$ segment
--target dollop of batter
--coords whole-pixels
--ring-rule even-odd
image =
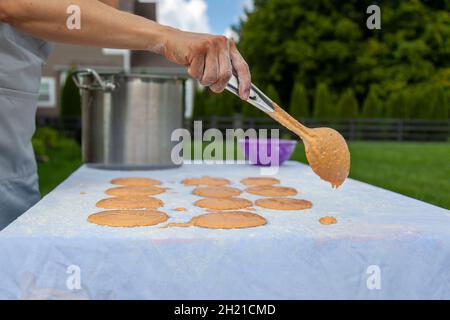
[[[259,199],[254,203],[258,206],[269,209],[278,210],[303,210],[312,208],[313,204],[310,201],[301,199],[283,198],[268,198],[264,199]]]
[[[337,188],[344,183],[350,172],[350,153],[346,142],[340,133],[333,129],[329,128],[317,128],[311,129],[306,127],[300,123],[275,103],[273,105],[275,111],[269,114],[273,119],[277,121],[288,129],[295,133],[303,140],[307,159],[313,171],[322,179],[331,183],[332,187]]]
[[[217,212],[209,213],[195,217],[191,221],[187,223],[172,223],[161,228],[176,227],[193,227],[193,226],[212,229],[234,229],[251,228],[261,226],[267,224],[266,219],[259,215],[252,213],[248,212],[234,211],[229,212]]]
[[[137,177],[133,177],[129,178],[122,178],[112,179],[111,184],[123,186],[142,187],[146,187],[155,185],[159,185],[162,183],[159,181],[154,179]]]
[[[327,216],[325,217],[323,217],[319,219],[319,222],[324,225],[328,225],[337,224],[337,219],[335,217]]]
[[[152,226],[168,221],[169,216],[163,212],[152,210],[112,210],[110,211],[106,211],[93,214],[88,217],[88,222],[103,226],[116,227],[129,227],[127,228],[136,227]]]
[[[277,178],[265,177],[252,177],[248,178],[241,180],[241,183],[247,186],[264,186],[271,185],[280,184],[280,180],[276,179]]]
[[[149,196],[156,195],[164,193],[166,189],[154,186],[149,186],[151,187],[122,187],[112,188],[105,191],[106,194],[113,196]]]
[[[230,187],[201,187],[194,189],[192,193],[195,195],[208,198],[229,198],[233,197],[238,196],[242,193],[239,189]]]
[[[254,186],[256,187],[251,187],[246,189],[245,192],[255,195],[263,196],[268,197],[284,197],[297,195],[298,191],[294,188],[289,187],[273,186]]]
[[[100,208],[107,209],[156,209],[163,206],[165,204],[159,199],[150,197],[142,196],[129,196],[127,197],[117,197],[104,199],[97,202],[96,206]]]
[[[195,205],[202,208],[217,210],[238,210],[253,206],[252,202],[246,199],[233,197],[235,198],[224,198],[220,199],[216,198],[208,198],[199,200],[195,202]]]
[[[183,180],[182,183],[187,186],[222,186],[230,184],[230,181],[226,179],[222,178],[215,178],[204,176],[206,177],[196,178],[192,178]]]

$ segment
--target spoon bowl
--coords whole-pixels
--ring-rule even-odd
[[[346,142],[340,133],[333,129],[329,128],[318,128],[312,129],[305,126],[296,120],[280,107],[274,103],[274,112],[269,113],[270,116],[284,126],[299,136],[304,142],[307,159],[313,171],[322,179],[331,183],[334,188],[340,187],[349,175],[350,165],[350,153]]]
[[[340,133],[333,129],[329,128],[321,128],[309,129],[308,127],[309,135],[303,137],[307,159],[313,171],[321,178],[326,181],[328,181],[336,188],[343,184],[346,178],[348,177],[350,169],[350,153],[346,142]]]

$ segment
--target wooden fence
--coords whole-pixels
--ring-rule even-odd
[[[346,119],[342,120],[310,119],[301,119],[301,122],[308,126],[313,128],[326,126],[336,129],[348,140],[365,140],[388,141],[448,141],[450,136],[450,120],[427,120],[405,119]],[[220,130],[241,128],[244,129],[252,128],[257,129],[280,129],[282,134],[292,134],[270,118],[250,119],[241,118],[239,115],[234,117],[216,117],[214,116],[196,120],[201,120],[203,131],[212,128],[216,128]],[[187,126],[192,128],[193,121],[188,121]]]
[[[310,127],[320,127],[324,126],[331,127],[339,131],[347,140],[403,141],[448,141],[450,136],[450,120],[377,119],[351,119],[341,120],[307,119],[301,119],[302,123]],[[257,129],[280,129],[283,135],[292,134],[270,118],[247,119],[237,115],[233,117],[218,117],[214,116],[195,120],[202,121],[202,127],[203,131],[212,128],[216,128],[223,131],[227,129],[234,129],[238,128],[247,129],[252,128]],[[57,129],[65,135],[77,140],[81,140],[81,120],[78,118],[72,118],[63,120],[42,118],[37,120],[37,127],[51,127]],[[193,129],[193,120],[187,120],[185,126],[189,129]]]

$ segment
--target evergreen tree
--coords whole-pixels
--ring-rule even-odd
[[[438,74],[441,84],[447,83],[448,67],[448,39],[450,39],[450,1],[446,0],[385,1],[281,0],[254,0],[254,9],[240,22],[239,31],[240,35],[239,48],[252,68],[252,78],[256,84],[263,85],[276,81],[279,94],[283,98],[290,96],[296,78],[301,80],[310,93],[319,82],[326,82],[333,91],[342,92],[347,88],[352,88],[358,97],[362,96],[371,85],[392,86],[386,93],[399,90],[398,84],[410,85],[435,82]],[[367,7],[374,3],[382,3],[382,32],[361,27],[368,17],[366,13]]]
[[[245,118],[260,118],[264,117],[265,113],[252,105],[248,103],[244,102],[243,101],[242,108],[242,116]]]
[[[204,111],[205,117],[209,117],[211,116],[216,115],[217,111],[218,102],[217,100],[217,96],[214,94],[208,89],[207,90],[207,95],[205,101],[205,113]]]
[[[265,93],[272,101],[281,106],[282,106],[282,103],[280,97],[276,88],[271,83],[267,88]]]
[[[444,120],[448,119],[449,113],[448,103],[444,88],[438,85],[431,85],[426,91],[426,98],[428,110],[427,119]]]
[[[241,100],[241,99],[237,97],[233,94],[230,92],[225,90],[223,93],[219,94],[220,104],[220,115],[226,117],[230,117],[237,112],[238,107],[237,106]]]
[[[328,87],[325,83],[321,83],[316,86],[314,104],[314,108],[313,113],[315,118],[322,119],[330,119],[335,117],[335,109],[332,103],[332,99],[331,94],[328,89]]]
[[[354,119],[358,117],[359,110],[359,106],[353,90],[351,89],[347,89],[341,96],[339,100],[336,112],[337,117],[343,119]]]
[[[194,102],[193,119],[198,119],[202,118],[205,114],[206,96],[204,92],[207,90],[196,90],[194,94]]]
[[[378,96],[376,88],[372,85],[371,87],[368,94],[365,99],[363,106],[362,115],[362,117],[367,118],[382,118],[383,116],[382,104]]]
[[[309,117],[310,113],[309,112],[309,104],[307,92],[305,86],[301,83],[295,83],[291,96],[289,111],[290,115],[296,118],[304,118]]]
[[[72,78],[73,72],[73,68],[68,72],[61,94],[61,110],[60,114],[62,118],[81,117],[81,98],[80,94],[79,89],[74,82]]]
[[[401,91],[395,91],[390,94],[390,95],[387,101],[386,106],[386,115],[389,119],[390,118],[402,119],[406,117],[406,104],[405,93]]]

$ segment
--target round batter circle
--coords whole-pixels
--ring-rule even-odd
[[[183,180],[182,183],[187,186],[222,186],[230,184],[230,181],[226,179],[222,178],[215,178],[204,176],[206,177],[196,178],[191,178]]]
[[[210,198],[229,198],[233,197],[238,196],[241,194],[241,190],[237,189],[238,188],[226,187],[200,187],[193,190],[192,194],[203,197]]]
[[[116,227],[129,227],[127,228],[136,227],[153,226],[167,221],[169,218],[169,216],[163,212],[152,210],[113,210],[109,211],[105,211],[93,214],[88,217],[88,222],[103,226]]]
[[[107,209],[156,209],[163,206],[165,204],[160,199],[144,196],[130,196],[126,197],[117,197],[104,199],[97,202],[96,206],[100,208]]]
[[[323,217],[319,219],[319,222],[323,225],[328,225],[337,224],[337,219],[335,217],[327,216],[325,217]]]
[[[224,198],[220,199],[216,198],[208,198],[199,200],[195,202],[196,206],[203,208],[215,210],[238,210],[253,206],[252,202],[246,199],[234,197],[232,198]]]
[[[162,184],[161,183],[161,182],[157,180],[149,178],[133,177],[129,177],[131,178],[118,178],[111,180],[111,184],[123,186],[144,187],[158,185]]]
[[[154,186],[142,187],[138,187],[134,186],[132,187],[118,187],[109,189],[104,192],[107,194],[113,196],[123,197],[124,196],[149,196],[156,195],[164,193],[166,189]]]
[[[209,213],[193,218],[190,223],[195,226],[204,228],[215,229],[234,229],[249,228],[261,226],[267,224],[267,220],[261,216],[253,213],[248,212],[234,211],[230,211],[232,212]]]
[[[265,199],[260,199],[256,200],[255,204],[260,207],[276,210],[303,210],[312,208],[313,204],[307,200],[287,198],[267,198]]]
[[[267,224],[267,220],[261,216],[253,213],[241,211],[231,211],[227,212],[213,212],[204,214],[193,218],[190,222],[186,223],[172,223],[162,228],[175,227],[192,227],[194,226],[203,228],[214,229],[234,229],[251,228],[261,226]]]
[[[279,184],[281,183],[280,180],[279,180],[275,178],[265,177],[252,177],[248,178],[241,180],[241,183],[247,186],[265,186]]]
[[[281,197],[294,196],[298,194],[297,190],[295,188],[278,186],[255,186],[246,189],[245,192],[255,195],[263,196],[268,197]]]

